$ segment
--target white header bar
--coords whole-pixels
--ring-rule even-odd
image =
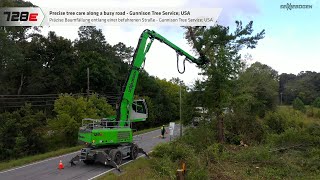
[[[222,8],[99,8],[95,9],[89,8],[76,8],[72,9],[68,8],[47,8],[40,11],[39,7],[39,12],[44,12],[44,19],[41,18],[41,26],[98,26],[96,25],[109,26],[134,25],[139,26],[211,26],[215,24],[221,12]],[[13,22],[7,15],[3,13],[6,8],[2,8],[0,16],[3,20],[0,25],[20,26],[17,21]],[[4,23],[7,19],[11,23]],[[15,8],[15,11],[19,11],[20,8]],[[29,12],[30,15],[33,12]],[[34,7],[32,10],[35,11]]]

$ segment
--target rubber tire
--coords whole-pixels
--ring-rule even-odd
[[[134,160],[135,159],[137,158],[139,153],[138,150],[138,146],[135,144],[133,144],[130,149],[130,159]]]
[[[123,159],[122,154],[118,149],[112,149],[110,152],[110,156],[113,161],[118,165],[120,165],[122,162],[122,157]]]
[[[83,162],[87,165],[95,164],[93,163],[96,161],[93,160],[84,160]]]

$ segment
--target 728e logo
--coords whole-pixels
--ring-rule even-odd
[[[0,26],[40,26],[44,18],[44,14],[40,8],[30,7],[27,7],[23,8],[0,8]]]
[[[3,12],[5,16],[6,15],[7,15],[7,19],[5,20],[10,21],[37,21],[37,19],[38,13],[30,13],[26,11],[21,12],[15,11],[17,12]]]

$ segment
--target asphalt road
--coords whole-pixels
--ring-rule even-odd
[[[76,166],[70,166],[69,162],[71,158],[78,154],[80,150],[79,151],[64,155],[48,159],[19,167],[0,172],[0,180],[20,180],[24,179],[33,180],[63,180],[72,179],[85,180],[94,178],[109,171],[114,168],[107,166],[107,167],[101,164],[86,165],[82,162],[78,162]],[[170,141],[169,134],[167,134],[165,139],[159,138],[160,130],[156,130],[144,134],[138,135],[134,137],[136,143],[141,147],[147,152],[150,152],[154,146],[160,143]],[[175,125],[174,137],[179,136],[179,125]],[[60,159],[64,164],[65,168],[62,170],[58,170],[58,166]],[[124,160],[123,163],[128,163],[129,160]],[[169,128],[166,128],[168,133],[169,132]],[[140,153],[139,156],[143,156]]]

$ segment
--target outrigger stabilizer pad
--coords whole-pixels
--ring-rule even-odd
[[[76,157],[75,155],[75,157],[71,159],[69,163],[72,165],[70,166],[74,166],[77,165],[73,162],[78,161],[79,161],[80,157],[78,154]]]
[[[121,171],[119,167],[114,161],[110,161],[110,165],[116,169],[117,169],[120,173]]]
[[[150,158],[148,154],[141,148],[138,148],[139,153],[143,153],[147,158]]]
[[[112,166],[112,167],[116,169],[120,172],[121,172],[121,171],[118,165],[113,161],[109,155],[105,154],[107,161],[108,159],[108,164]]]

